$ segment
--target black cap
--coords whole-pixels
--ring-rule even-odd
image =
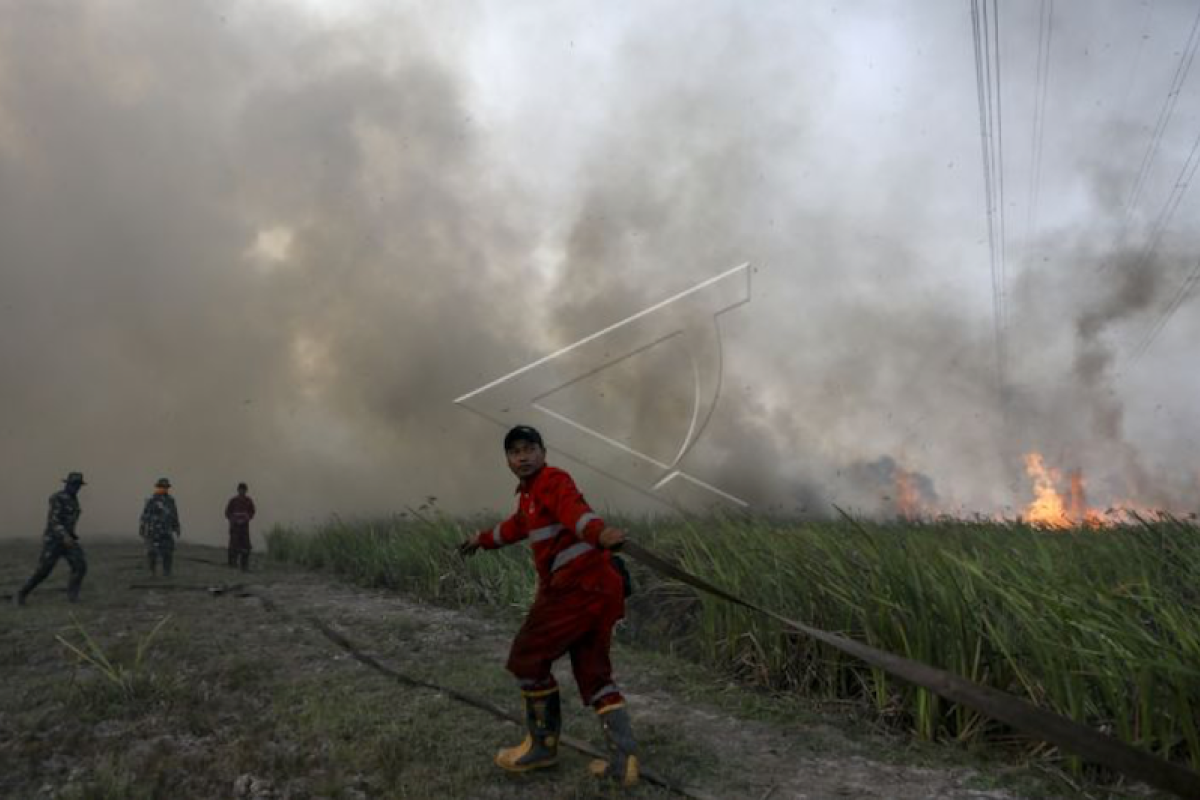
[[[155,484],[155,488],[170,488],[172,483],[166,478],[164,477],[157,480]]]
[[[65,484],[87,485],[81,472],[71,472],[63,482]]]
[[[521,441],[529,442],[537,445],[545,449],[544,443],[540,433],[535,429],[529,426],[519,425],[512,428],[506,435],[504,439],[504,448],[506,452],[512,448],[516,442]]]

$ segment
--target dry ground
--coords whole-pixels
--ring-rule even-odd
[[[364,667],[290,612],[314,613],[395,669],[515,708],[518,698],[501,664],[516,623],[514,615],[446,610],[398,594],[348,585],[330,577],[260,561],[248,577],[203,560],[220,561],[222,550],[183,546],[176,576],[161,589],[130,589],[130,584],[150,582],[135,544],[88,544],[90,570],[80,605],[65,602],[65,563],[21,610],[6,602],[0,615],[0,796],[19,798],[595,798],[626,794],[595,782],[585,773],[586,757],[567,751],[555,769],[528,777],[503,775],[490,762],[495,750],[520,738],[516,728],[436,692],[405,686]],[[768,696],[730,685],[681,660],[622,645],[614,657],[649,767],[712,798],[1009,798],[1063,792],[1063,785],[1023,767],[1006,767],[946,746],[918,745],[905,735],[874,730],[852,707],[818,708],[801,700]],[[0,594],[12,593],[35,564],[37,542],[0,542]],[[567,733],[600,744],[596,723],[577,701],[569,674],[561,668]],[[283,609],[274,613],[253,597],[164,588],[244,582],[260,587]],[[112,662],[110,673],[71,654],[60,638],[88,651],[87,638]],[[670,797],[667,791],[644,785],[627,794],[636,797]]]

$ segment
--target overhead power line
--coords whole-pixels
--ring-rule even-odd
[[[972,25],[980,119],[981,142],[992,290],[997,389],[1002,392],[1005,384],[1006,340],[1006,283],[1005,250],[1006,230],[1004,204],[1003,131],[1001,94],[998,10],[997,0],[971,0]]]
[[[1200,167],[1200,134],[1198,134],[1181,169],[1170,194],[1152,229],[1147,243],[1134,267],[1139,271],[1147,265],[1197,171]],[[1164,308],[1155,318],[1133,349],[1130,359],[1131,364],[1137,363],[1155,342],[1174,314],[1185,302],[1200,274],[1200,263],[1192,271]]]
[[[1158,338],[1178,309],[1183,306],[1190,297],[1196,286],[1200,284],[1200,261],[1192,270],[1155,321],[1148,329],[1141,342],[1134,352],[1129,364],[1136,364],[1145,354]]]
[[[1168,93],[1160,112],[1126,205],[1119,239],[1123,240],[1133,217],[1154,160],[1200,45],[1200,9],[1198,9],[1185,46],[1177,64]],[[1200,133],[1194,141],[1162,207],[1147,230],[1146,240],[1132,268],[1137,273],[1147,268],[1193,179],[1200,165]],[[1130,366],[1139,362],[1158,339],[1173,317],[1189,298],[1200,279],[1200,262],[1191,270],[1166,304],[1150,323],[1131,350],[1127,360]]]
[[[1187,43],[1178,63],[1169,89],[1158,117],[1125,206],[1122,224],[1122,237],[1131,222],[1164,134],[1174,112],[1181,90],[1190,70],[1200,43],[1200,8],[1190,31]]]
[[[1045,124],[1045,112],[1053,28],[1054,0],[1042,0],[1040,9],[1039,26],[1038,58],[1036,75],[1032,138],[1031,145],[1031,175],[1025,234],[1027,244],[1035,235],[1036,229]]]

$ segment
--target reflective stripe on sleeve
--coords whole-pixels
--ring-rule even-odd
[[[564,529],[564,525],[556,524],[536,529],[530,532],[529,538],[533,542],[538,542],[547,540],[552,538]]]
[[[554,558],[550,568],[552,573],[579,556],[595,548],[585,542],[579,542],[559,552]]]
[[[575,526],[575,530],[576,534],[582,536],[583,531],[588,523],[593,520],[599,519],[598,515],[588,511],[579,518]]]

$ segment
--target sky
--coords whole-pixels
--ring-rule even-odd
[[[1195,293],[1177,296],[1200,259],[1197,198],[1188,164],[1200,130],[1200,75],[1189,70],[1197,10],[1186,2],[1056,2],[1046,27],[1041,0],[1002,3],[998,24],[1007,357],[999,379],[971,4],[727,2],[221,2],[190,4],[0,0],[0,535],[38,537],[49,495],[72,469],[86,473],[81,534],[130,534],[156,478],[172,479],[187,539],[221,542],[224,503],[243,480],[260,507],[257,532],[273,524],[398,514],[430,502],[449,513],[508,513],[514,481],[502,459],[502,427],[454,400],[742,264],[750,264],[748,298],[713,321],[664,306],[655,323],[703,334],[669,339],[569,383],[539,402],[620,446],[568,436],[547,412],[524,403],[501,416],[545,428],[552,462],[570,470],[593,505],[607,512],[666,513],[727,502],[692,484],[657,490],[621,446],[670,464],[687,439],[698,381],[707,422],[675,467],[757,510],[823,516],[836,504],[875,518],[897,513],[896,474],[913,475],[926,511],[1015,515],[1033,498],[1023,456],[1035,450],[1064,475],[1081,470],[1093,505],[1130,502],[1188,513],[1200,507],[1199,313]],[[1042,136],[1035,126],[1038,90],[1045,87]],[[1039,81],[1039,44],[1048,33],[1048,56]]]

